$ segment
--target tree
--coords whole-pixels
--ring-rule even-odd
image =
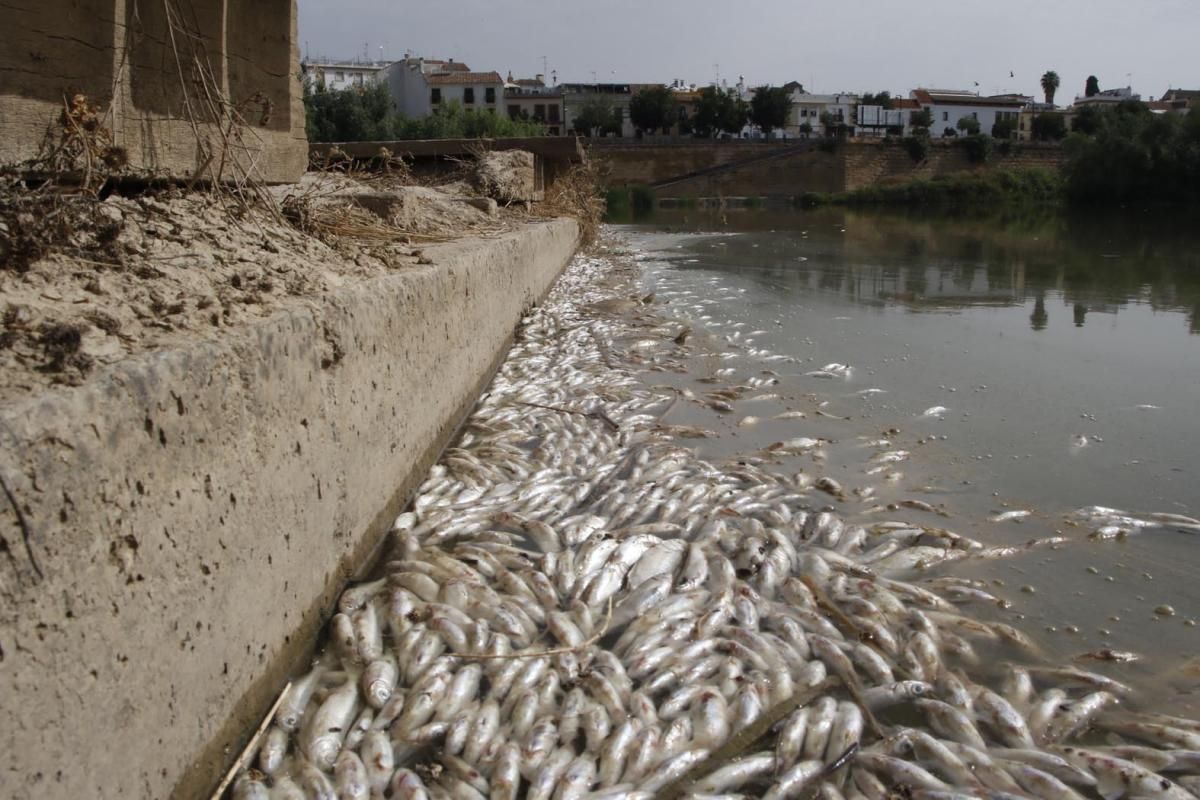
[[[956,124],[956,128],[968,135],[976,135],[980,133],[981,127],[976,117],[970,116],[964,116],[959,119]]]
[[[992,137],[999,140],[1006,140],[1011,138],[1016,129],[1014,121],[1010,119],[999,119],[993,126],[991,132]]]
[[[1060,85],[1060,78],[1056,71],[1051,70],[1044,73],[1041,79],[1041,87],[1044,93],[1046,105],[1053,106],[1055,94]]]
[[[1092,135],[1098,132],[1102,125],[1102,115],[1104,111],[1094,105],[1085,105],[1077,110],[1073,116],[1071,128],[1073,132],[1088,135]]]
[[[885,109],[891,109],[893,105],[893,100],[889,91],[883,91],[875,94],[869,93],[863,94],[859,101],[859,105],[870,106],[879,106]]]
[[[749,114],[749,105],[739,98],[734,91],[711,86],[701,89],[693,122],[694,128],[699,136],[710,137],[720,132],[735,133],[740,131],[747,121]]]
[[[928,109],[920,109],[922,110],[910,113],[909,122],[911,128],[918,129],[922,129],[928,132],[928,129],[932,127],[933,121],[932,112]]]
[[[1043,113],[1035,116],[1031,124],[1031,136],[1038,141],[1058,141],[1064,138],[1067,132],[1064,115],[1057,113]]]
[[[677,118],[676,105],[673,93],[666,86],[656,86],[643,89],[631,98],[629,108],[631,122],[640,131],[652,132],[669,128]]]
[[[1086,81],[1085,92],[1085,97],[1092,97],[1100,93],[1100,88],[1098,78],[1093,75],[1089,75]]]
[[[806,138],[811,135],[813,129],[811,123],[806,121],[800,124],[798,128],[800,134]]]
[[[769,137],[771,130],[782,127],[786,124],[792,104],[790,93],[782,87],[771,87],[763,85],[755,89],[750,104],[749,119],[756,125]]]
[[[576,132],[589,136],[597,136],[614,128],[614,124],[619,132],[620,126],[616,119],[616,112],[611,99],[607,95],[596,94],[586,100],[575,115],[572,124]]]

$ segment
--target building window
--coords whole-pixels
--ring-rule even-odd
[[[949,112],[943,112],[943,121],[948,121],[949,119]]]
[[[442,98],[441,89],[439,88],[433,88],[431,91],[431,104],[437,105],[441,103]]]
[[[507,106],[508,116],[512,119],[517,119],[520,115],[520,109],[519,105],[513,105],[511,104]]]
[[[552,104],[548,107],[549,115],[549,121],[552,123],[556,123],[560,121],[560,106],[556,104]]]
[[[475,91],[473,87],[467,87],[463,89],[463,104],[474,104],[475,100]]]
[[[355,85],[362,87],[363,83],[364,76],[360,73],[355,75],[354,76],[354,81]]]
[[[494,87],[486,87],[485,90],[485,102],[493,105],[496,101],[496,92]]]
[[[339,71],[335,73],[335,80],[338,82],[343,82],[345,79],[345,72]]]
[[[544,121],[546,116],[546,106],[543,104],[534,104],[534,119],[540,121]]]

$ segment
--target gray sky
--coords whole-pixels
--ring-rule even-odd
[[[456,58],[476,69],[529,76],[542,71],[542,56],[563,81],[598,81],[710,83],[716,74],[732,83],[742,74],[751,85],[799,80],[811,91],[907,91],[918,86],[975,89],[987,93],[1012,92],[1039,94],[1039,77],[1050,68],[1061,75],[1060,105],[1082,92],[1087,75],[1096,73],[1103,89],[1131,84],[1145,98],[1158,97],[1169,87],[1200,88],[1200,55],[1194,45],[1200,26],[1200,0],[770,0],[450,0],[443,2],[396,0],[299,0],[301,54],[345,58],[370,52],[372,58],[400,59],[406,50],[430,58]]]

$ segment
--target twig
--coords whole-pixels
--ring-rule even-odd
[[[240,769],[244,766],[247,761],[248,756],[252,756],[266,730],[274,718],[277,711],[292,684],[289,680],[239,756],[230,767],[223,779],[211,796],[211,800],[220,800]]]
[[[605,636],[611,623],[613,611],[613,597],[610,595],[605,621],[601,629],[591,637],[577,645],[530,652],[506,654],[475,654],[449,653],[452,657],[475,661],[490,660],[513,660],[545,657],[575,652],[590,646]]]
[[[30,562],[40,579],[44,579],[44,574],[35,556],[31,540],[32,532],[26,519],[13,493],[4,479],[0,474],[0,484],[12,507],[17,519],[18,524],[21,529],[24,546]]]

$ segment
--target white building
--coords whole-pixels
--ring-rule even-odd
[[[917,102],[921,110],[928,110],[932,117],[931,136],[935,138],[960,135],[958,124],[962,118],[973,118],[978,122],[980,133],[990,134],[995,123],[1000,120],[1010,120],[1016,128],[1020,110],[1029,102],[1030,98],[1013,95],[1005,95],[986,97],[968,91],[928,89],[919,88],[910,92],[910,97]]]
[[[1131,87],[1124,87],[1102,91],[1090,97],[1086,96],[1076,96],[1073,105],[1077,108],[1089,106],[1106,107],[1111,107],[1125,101],[1140,101],[1142,96],[1133,92]]]
[[[327,90],[334,91],[352,88],[362,88],[380,80],[384,72],[391,62],[312,60],[306,60],[301,63],[302,80],[310,88],[323,87]]]
[[[808,125],[814,135],[826,134],[832,132],[826,130],[822,120],[827,113],[832,118],[834,127],[841,125],[853,127],[855,123],[855,109],[860,98],[856,95],[847,93],[827,94],[814,94],[806,92],[802,85],[792,82],[783,87],[791,90],[792,104],[786,129],[789,135],[801,135],[801,126]]]
[[[511,119],[523,119],[540,123],[546,135],[555,136],[563,135],[565,131],[564,94],[558,85],[548,86],[545,82],[545,75],[539,74],[531,79],[514,79],[510,71],[506,80],[504,90],[504,99],[505,111]]]
[[[894,98],[889,108],[878,105],[858,105],[856,109],[855,124],[855,135],[862,137],[884,137],[890,135],[908,136],[911,132],[911,114],[920,110],[920,106],[915,100],[908,98]]]
[[[408,57],[389,65],[385,74],[389,89],[398,111],[406,117],[417,118],[430,115],[435,109],[456,103],[468,110],[488,110],[495,112],[503,106],[504,82],[498,72],[474,72],[465,64],[452,59],[445,61]]]

